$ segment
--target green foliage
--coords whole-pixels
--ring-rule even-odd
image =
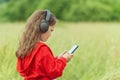
[[[65,21],[97,21],[120,21],[120,8],[119,10],[120,1],[118,0],[34,0],[36,1],[30,0],[0,0],[0,2],[4,3],[6,5],[2,6],[1,4],[0,9],[3,11],[0,14],[0,20],[3,21],[25,21],[35,10],[40,9],[48,9],[52,11],[56,16],[59,19]]]
[[[11,0],[0,0],[0,4],[10,1]]]

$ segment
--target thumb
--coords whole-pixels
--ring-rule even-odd
[[[66,49],[63,53],[62,51],[62,55],[66,53],[67,53]]]
[[[67,51],[65,51],[63,52],[57,56],[57,58],[61,58]]]

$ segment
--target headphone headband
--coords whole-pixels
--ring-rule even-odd
[[[46,21],[49,21],[51,13],[49,10],[46,10]]]

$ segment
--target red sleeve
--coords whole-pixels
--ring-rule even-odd
[[[62,75],[62,73],[66,65],[66,59],[62,57],[63,58],[58,59],[54,57],[51,51],[47,46],[43,46],[40,50],[41,50],[42,57],[40,61],[39,60],[39,64],[42,68],[43,70],[44,68],[44,71],[48,77],[52,78],[53,79],[54,79]]]

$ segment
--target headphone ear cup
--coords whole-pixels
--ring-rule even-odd
[[[49,27],[49,25],[47,21],[46,20],[42,20],[40,25],[39,28],[40,26],[40,31],[43,33],[47,32]]]

